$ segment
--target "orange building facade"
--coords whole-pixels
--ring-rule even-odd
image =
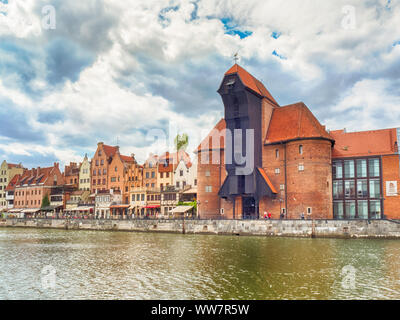
[[[342,131],[328,131],[302,102],[285,106],[280,106],[260,81],[238,65],[234,65],[225,75],[219,90],[225,107],[225,116],[202,142],[196,151],[198,159],[198,210],[201,218],[226,218],[230,219],[259,218],[270,215],[274,219],[379,219],[384,218],[399,219],[400,215],[397,210],[400,204],[400,198],[397,191],[400,173],[398,146],[399,129],[390,129],[350,133]],[[237,154],[245,155],[253,164],[252,170],[246,173],[239,173],[246,169],[244,164],[236,159]],[[238,128],[242,132],[241,145],[234,137]],[[243,138],[248,134],[246,130],[253,130],[250,141]],[[253,148],[245,147],[254,144]]]
[[[55,163],[53,167],[41,168],[40,167],[25,171],[14,185],[14,209],[30,209],[37,210],[41,209],[43,197],[46,195],[50,196],[51,189],[58,186],[64,185],[64,179],[63,175],[59,169],[59,164]]]

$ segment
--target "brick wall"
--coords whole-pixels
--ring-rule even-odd
[[[398,195],[400,190],[399,163],[399,155],[390,155],[388,156],[382,156],[382,172],[383,190],[382,194],[384,198],[384,213],[388,219],[400,219],[400,196],[388,196],[387,194],[386,181],[397,181]]]

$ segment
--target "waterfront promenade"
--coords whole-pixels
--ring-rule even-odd
[[[87,219],[1,219],[0,227],[50,228],[54,229],[83,230],[149,232],[156,232],[188,234],[238,235],[243,236],[252,236],[318,238],[367,238],[400,239],[400,222],[391,220],[218,220],[184,219],[141,219],[119,220]]]

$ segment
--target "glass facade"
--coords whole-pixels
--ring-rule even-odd
[[[333,213],[335,219],[382,219],[382,190],[381,167],[381,159],[376,157],[367,157],[369,158],[352,159],[334,160],[332,165],[333,175]]]

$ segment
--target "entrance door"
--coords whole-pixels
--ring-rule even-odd
[[[254,197],[243,197],[243,218],[246,219],[253,219],[257,218],[256,208],[255,205],[255,201]]]

